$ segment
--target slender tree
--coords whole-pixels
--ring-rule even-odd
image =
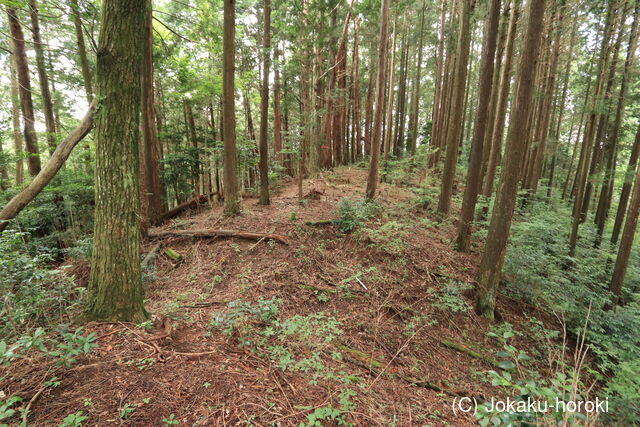
[[[381,0],[380,27],[378,45],[378,57],[376,87],[376,98],[375,115],[373,121],[373,128],[370,149],[371,153],[366,192],[366,198],[370,200],[374,200],[378,182],[378,167],[380,151],[382,124],[384,109],[384,90],[386,77],[387,61],[387,36],[390,4],[390,0]]]
[[[490,100],[490,96],[492,89],[494,62],[500,13],[500,0],[490,0],[489,5],[489,13],[485,27],[484,42],[482,50],[478,95],[480,102],[477,108],[471,148],[470,160],[462,206],[458,226],[457,249],[467,253],[470,249],[471,225],[474,215],[481,179],[483,151],[486,149],[484,141],[487,126],[489,107],[486,103]]]
[[[224,210],[226,215],[237,215],[240,210],[238,188],[235,123],[235,85],[234,81],[235,53],[235,0],[224,0],[223,67],[223,110],[224,150]]]
[[[87,99],[90,102],[93,98],[93,86],[91,69],[87,55],[81,16],[78,0],[69,0],[71,12],[71,16],[74,26],[76,38],[76,43],[78,51],[78,60],[82,73],[84,82],[84,86]]]
[[[155,107],[154,88],[153,43],[152,0],[147,0],[147,6],[144,33],[143,71],[142,78],[142,123],[144,143],[143,147],[144,179],[147,209],[147,217],[150,225],[155,226],[160,225],[163,209],[162,204],[159,165],[159,146]]]
[[[12,125],[14,145],[14,150],[16,155],[15,176],[15,181],[16,185],[22,185],[24,178],[23,145],[23,139],[20,127],[20,105],[18,83],[16,73],[15,55],[13,53],[9,59],[10,89],[11,103]],[[11,51],[14,51],[12,38],[9,36],[9,46]]]
[[[620,302],[622,287],[624,280],[634,239],[640,207],[640,168],[637,169],[633,192],[627,213],[619,248],[609,289],[613,295],[612,305],[616,305]],[[636,134],[636,140],[640,139],[640,125]],[[607,308],[611,308],[610,304]]]
[[[460,143],[462,136],[464,122],[463,118],[464,108],[465,89],[467,80],[468,64],[470,44],[470,30],[471,0],[460,0],[460,11],[456,52],[455,70],[453,77],[450,109],[448,113],[445,144],[446,148],[446,154],[438,206],[438,212],[445,215],[449,213]]]
[[[28,64],[25,47],[25,38],[15,9],[7,8],[7,12],[10,32],[12,40],[13,54],[15,62],[19,92],[20,105],[24,124],[24,139],[26,152],[28,153],[27,164],[29,174],[33,177],[37,175],[41,169],[41,165],[36,133],[35,128],[35,117],[31,89],[30,77]]]
[[[52,154],[56,147],[56,125],[48,75],[45,61],[44,48],[40,31],[39,14],[38,6],[35,0],[29,0],[28,4],[30,13],[31,23],[31,30],[33,39],[36,61],[36,67],[38,75],[43,105],[43,110],[45,121],[46,130],[47,132],[46,137],[48,145],[49,153]]]
[[[477,275],[477,289],[476,312],[490,319],[494,319],[495,301],[503,263],[515,205],[521,164],[524,154],[524,146],[527,130],[526,124],[532,99],[536,70],[536,63],[541,42],[545,4],[545,0],[530,0],[528,12],[528,23],[521,54],[517,80],[517,88],[514,105],[511,112],[506,145],[497,195],[491,217],[488,235]]]
[[[259,203],[263,205],[270,204],[269,188],[268,145],[268,134],[269,86],[270,58],[270,47],[271,43],[270,38],[271,16],[270,0],[264,0],[263,25],[264,25],[263,48],[263,61],[261,95],[261,106],[260,139],[259,143],[260,153],[260,196]]]
[[[102,4],[101,23],[97,56],[97,99],[101,100],[95,123],[96,163],[95,184],[95,213],[94,236],[86,313],[88,318],[112,321],[142,321],[148,316],[143,306],[143,291],[140,258],[140,233],[138,216],[140,211],[138,150],[141,98],[142,53],[144,46],[144,27],[148,0],[104,0]]]

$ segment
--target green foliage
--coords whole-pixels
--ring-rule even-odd
[[[45,249],[37,251],[31,249],[28,243],[30,238],[28,233],[6,230],[0,234],[0,293],[2,297],[2,306],[0,310],[0,336],[11,337],[31,329],[36,326],[47,326],[67,317],[70,310],[82,304],[85,289],[76,287],[73,279],[67,276],[60,270],[50,269],[49,263],[53,260],[51,252]]]
[[[344,233],[350,232],[361,225],[364,222],[374,217],[378,213],[380,208],[374,201],[362,200],[357,200],[353,201],[349,199],[342,199],[338,204],[337,208],[339,217],[333,222],[339,230]]]
[[[17,414],[17,411],[13,406],[23,400],[18,396],[11,396],[5,400],[0,399],[0,422],[7,420]],[[7,424],[0,424],[0,426],[4,426]]]
[[[83,411],[78,411],[78,412],[67,415],[63,420],[59,427],[81,427],[83,422],[89,418],[83,414]]]
[[[428,288],[427,293],[431,296],[432,300],[431,305],[434,307],[444,311],[449,311],[454,313],[461,312],[467,312],[470,308],[465,299],[461,296],[462,292],[471,288],[469,284],[455,280],[449,279],[443,287],[437,289],[435,288]]]
[[[277,314],[279,306],[282,304],[282,300],[274,297],[268,300],[260,298],[254,305],[249,302],[238,300],[228,303],[228,311],[224,312],[215,312],[211,314],[212,318],[211,326],[221,330],[225,334],[229,336],[236,336],[242,346],[253,346],[255,343],[255,328],[256,324],[265,324],[271,320]]]
[[[406,249],[407,245],[405,239],[408,233],[407,226],[396,221],[388,221],[378,228],[368,227],[362,229],[362,233],[364,234],[370,243],[370,245],[391,255],[402,255]]]
[[[597,233],[589,220],[581,226],[581,235],[575,257],[568,257],[567,232],[570,228],[571,214],[569,208],[557,200],[546,201],[531,199],[512,228],[511,244],[507,252],[504,269],[509,281],[506,291],[535,305],[546,307],[564,318],[571,332],[578,334],[584,326],[585,320],[589,316],[588,325],[584,334],[596,359],[599,369],[607,373],[611,378],[604,389],[613,409],[606,417],[625,424],[640,419],[640,413],[636,398],[638,367],[636,361],[640,359],[640,305],[631,296],[640,289],[640,272],[637,252],[632,254],[625,282],[625,305],[609,311],[603,310],[610,299],[608,287],[615,254],[604,242],[602,248],[593,248]]]

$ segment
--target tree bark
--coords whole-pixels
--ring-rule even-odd
[[[14,146],[16,157],[15,178],[15,182],[18,186],[22,185],[24,178],[23,145],[23,139],[20,127],[20,105],[18,83],[16,73],[15,55],[13,53],[9,59],[10,88],[12,123]],[[14,51],[12,38],[9,36],[9,46],[11,51]]]
[[[528,117],[533,93],[533,85],[535,80],[536,66],[540,45],[545,6],[545,0],[531,0],[529,4],[528,23],[521,53],[515,100],[510,119],[503,165],[496,199],[491,217],[488,235],[477,276],[476,312],[490,319],[494,319],[495,301],[506,249],[517,194],[520,166],[524,153],[524,146],[527,130],[525,125]]]
[[[625,62],[622,73],[618,100],[614,122],[607,138],[607,155],[604,178],[602,185],[596,218],[597,230],[597,235],[596,246],[598,246],[604,232],[605,224],[607,219],[612,195],[610,190],[613,184],[615,168],[615,161],[617,148],[617,144],[623,119],[626,100],[628,93],[628,79],[630,71],[633,69],[635,61],[635,52],[637,47],[639,34],[638,27],[640,15],[640,3],[636,3],[634,14],[634,18],[631,26],[629,43]],[[621,195],[620,204],[626,205],[626,199],[623,204]]]
[[[88,102],[90,102],[93,98],[93,91],[92,74],[86,50],[80,10],[78,0],[69,0],[71,11],[71,16],[74,26],[78,51],[79,64],[82,71],[85,91]]]
[[[240,210],[238,190],[235,124],[236,126],[234,94],[235,90],[234,76],[235,58],[235,0],[224,0],[224,24],[223,47],[223,101],[224,157],[224,213],[231,216],[238,214]]]
[[[143,291],[140,258],[140,240],[139,215],[140,210],[138,149],[141,105],[141,79],[144,42],[144,30],[147,0],[105,0],[102,4],[102,18],[97,55],[97,79],[96,84],[99,112],[96,116],[95,222],[94,236],[86,313],[88,319],[139,322],[148,317],[143,304]]]
[[[390,0],[381,0],[380,29],[378,47],[378,57],[376,87],[376,106],[375,115],[373,121],[373,126],[371,142],[371,154],[366,191],[366,198],[369,200],[374,200],[378,182],[378,166],[380,154],[381,133],[384,107],[384,90],[386,77],[387,61],[387,35],[389,16]]]
[[[152,1],[148,0],[144,33],[144,50],[142,84],[142,101],[143,111],[142,118],[144,145],[144,180],[146,193],[147,213],[148,222],[152,227],[160,224],[163,209],[162,205],[159,166],[159,150],[158,131],[156,119],[154,92],[153,42],[152,13]]]
[[[29,7],[31,22],[31,30],[33,38],[36,61],[36,66],[38,74],[43,104],[43,110],[45,121],[46,130],[47,132],[46,137],[48,144],[49,154],[53,153],[56,147],[56,126],[50,89],[49,84],[42,40],[41,39],[38,7],[35,0],[29,0]]]
[[[471,147],[470,160],[462,206],[459,220],[456,246],[459,251],[466,252],[470,251],[471,231],[471,225],[474,215],[479,189],[482,167],[483,150],[485,149],[484,142],[488,118],[489,107],[487,103],[490,99],[492,87],[495,54],[500,13],[500,0],[490,0],[489,5],[489,14],[487,19],[480,68],[478,95],[480,102],[477,109],[475,121],[473,138]]]
[[[445,143],[446,147],[446,154],[438,206],[438,212],[444,215],[448,215],[450,207],[459,149],[459,143],[462,136],[463,127],[464,101],[470,45],[470,21],[471,9],[470,0],[460,0],[461,4],[456,51],[457,57],[452,85],[451,108],[448,114]]]
[[[26,152],[28,153],[27,161],[28,171],[30,176],[34,177],[41,171],[41,165],[35,128],[35,119],[33,103],[31,95],[31,87],[29,70],[25,47],[25,38],[19,21],[15,9],[7,8],[7,12],[11,36],[13,41],[13,52],[16,66],[19,88],[19,96],[24,126],[24,139]]]
[[[279,63],[278,65],[279,49],[277,45],[274,51],[274,84],[273,91],[274,125],[274,137],[273,148],[275,159],[282,168],[283,165],[283,156],[281,152],[283,150],[282,131],[281,99],[280,76]]]
[[[613,295],[612,305],[617,305],[620,301],[622,287],[624,280],[634,239],[637,224],[638,214],[640,210],[640,168],[636,173],[635,182],[633,193],[627,214],[621,241],[609,289]],[[640,126],[636,134],[636,140],[640,139]]]
[[[421,11],[418,50],[418,57],[416,65],[416,71],[413,90],[411,114],[409,122],[409,138],[408,149],[411,155],[415,155],[417,144],[419,113],[421,76],[423,55],[424,35],[425,13],[427,2],[424,0]]]
[[[271,14],[270,5],[270,0],[264,0],[264,11],[263,16],[264,24],[263,51],[263,71],[261,93],[261,106],[260,139],[259,143],[260,153],[260,159],[259,163],[260,169],[260,196],[259,203],[263,205],[270,205],[270,199],[269,193],[268,140],[267,134],[268,130],[269,90],[270,52],[270,19]]]

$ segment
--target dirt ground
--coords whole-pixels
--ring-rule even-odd
[[[343,199],[362,199],[367,171],[346,167],[304,183],[305,202],[298,203],[296,182],[284,182],[274,193],[271,206],[259,206],[256,199],[244,199],[240,217],[222,218],[221,206],[205,207],[165,224],[160,230],[229,229],[283,235],[288,243],[221,238],[198,239],[173,237],[145,243],[145,253],[161,242],[159,253],[146,273],[146,307],[152,315],[153,327],[121,323],[90,323],[86,329],[97,333],[98,348],[69,368],[56,368],[36,360],[19,360],[2,389],[9,395],[18,391],[27,403],[33,398],[29,425],[59,425],[66,415],[80,411],[88,418],[83,425],[212,425],[297,425],[310,422],[309,416],[324,407],[336,410],[316,425],[348,423],[358,426],[477,425],[473,415],[452,412],[453,399],[468,396],[483,400],[501,393],[486,378],[485,372],[493,368],[489,360],[502,347],[487,334],[491,325],[472,311],[471,289],[479,253],[461,254],[452,249],[455,227],[452,219],[441,221],[429,206],[417,205],[416,185],[381,184],[378,199],[380,213],[352,232],[342,234],[334,224],[308,226],[306,222],[338,218],[337,205]],[[502,296],[497,303],[502,319],[520,328],[536,310]],[[273,324],[237,307],[254,307],[275,297],[281,300],[275,316],[280,322]],[[280,335],[264,332],[289,320],[310,321],[308,329],[279,329]],[[227,334],[216,320],[240,313],[245,314]],[[525,333],[511,343],[518,348],[529,349],[539,344]],[[61,384],[35,396],[53,371]],[[183,257],[177,262],[161,254],[168,247]],[[479,358],[446,344],[454,342],[483,356]],[[76,267],[77,281],[86,281],[86,270]],[[282,360],[283,350],[293,361]],[[550,326],[554,319],[542,318]]]

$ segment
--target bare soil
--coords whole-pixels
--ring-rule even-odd
[[[448,339],[491,358],[501,345],[486,334],[491,325],[473,312],[471,291],[466,291],[456,298],[464,304],[460,310],[445,305],[449,290],[467,283],[470,289],[479,259],[477,252],[464,254],[453,251],[451,243],[456,234],[453,219],[440,220],[431,209],[418,206],[411,186],[381,184],[377,202],[382,206],[381,213],[351,233],[341,233],[334,225],[308,226],[305,221],[335,219],[339,200],[363,198],[366,170],[347,168],[304,182],[304,193],[311,195],[301,205],[294,181],[282,183],[269,206],[259,206],[256,199],[244,199],[240,216],[223,219],[220,205],[190,213],[165,225],[160,230],[219,228],[288,235],[289,245],[274,242],[216,238],[209,239],[171,238],[162,240],[162,247],[175,249],[183,258],[179,263],[161,255],[154,260],[146,282],[146,307],[153,317],[153,330],[126,323],[90,323],[86,329],[97,333],[99,347],[69,368],[56,368],[35,359],[16,362],[8,382],[0,388],[8,395],[19,392],[28,403],[54,371],[61,384],[36,396],[31,407],[30,425],[58,425],[65,416],[81,410],[89,418],[84,425],[160,426],[172,417],[181,425],[300,425],[319,407],[341,408],[341,390],[353,389],[352,407],[343,412],[343,420],[357,426],[418,425],[476,426],[473,415],[452,413],[453,398],[466,395],[482,400],[501,393],[482,375],[494,367],[488,362],[442,344]],[[241,346],[242,334],[225,335],[212,321],[212,313],[230,311],[229,302],[240,300],[253,303],[274,297],[283,301],[276,316],[282,320],[322,312],[337,319],[344,334],[327,344],[320,357],[327,373],[336,373],[313,382],[312,372],[279,368],[263,344]],[[525,315],[541,317],[533,308],[500,296],[498,306],[502,319],[524,331]],[[526,335],[514,337],[513,345],[528,350],[540,344]],[[74,262],[73,270],[79,282],[86,281],[88,266]],[[308,346],[297,342],[294,355],[298,359],[308,357]],[[375,234],[388,222],[398,223],[390,234]],[[554,319],[542,317],[546,325],[557,328]],[[266,326],[252,320],[254,331]],[[340,379],[348,376],[354,380],[348,386]],[[145,253],[157,243],[147,242]],[[343,360],[334,360],[335,352],[340,352]]]

